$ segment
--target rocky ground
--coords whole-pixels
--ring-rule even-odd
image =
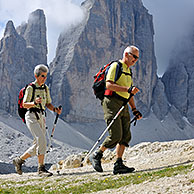
[[[150,181],[144,181],[138,184],[129,184],[125,186],[114,189],[110,189],[96,192],[94,193],[117,193],[121,194],[126,193],[132,194],[137,193],[150,194],[155,193],[160,194],[164,193],[173,194],[194,194],[194,138],[193,140],[179,141],[146,143],[141,143],[137,145],[127,149],[124,156],[125,163],[126,165],[135,167],[136,172],[132,173],[134,175],[139,172],[151,172],[156,171],[160,169],[165,169],[168,167],[173,167],[183,165],[191,164],[192,168],[186,173],[177,174],[170,177],[166,176]],[[90,164],[86,164],[82,167],[77,168],[73,168],[74,162],[76,159],[81,157],[76,155],[67,158],[65,161],[61,161],[60,164],[53,165],[50,170],[54,171],[54,176],[47,178],[47,181],[56,182],[56,187],[62,185],[62,182],[58,181],[63,179],[63,185],[65,181],[68,186],[76,183],[78,185],[95,179],[108,181],[109,178],[113,178],[123,177],[127,175],[113,175],[112,171],[114,160],[114,151],[112,152],[109,151],[104,154],[103,166],[104,172],[100,173],[95,172]],[[0,181],[4,180],[8,181],[14,181],[19,182],[29,180],[30,185],[34,179],[33,184],[39,183],[39,178],[35,172],[33,173],[25,173],[21,176],[14,173],[4,175],[0,175]],[[60,170],[60,173],[56,172]]]

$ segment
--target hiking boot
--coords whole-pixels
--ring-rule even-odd
[[[130,168],[124,165],[122,159],[120,158],[121,159],[117,159],[117,160],[114,164],[113,174],[117,175],[115,174],[121,174],[130,173],[134,171],[136,169],[132,167],[133,168]]]
[[[90,159],[91,162],[94,169],[98,172],[103,172],[103,170],[101,164],[101,159],[103,155],[102,153],[96,152],[92,154],[89,159]]]
[[[48,177],[53,175],[54,174],[50,172],[45,169],[45,165],[40,165],[38,169],[38,175],[42,177]]]
[[[22,164],[23,164],[26,162],[19,157],[17,157],[13,159],[13,164],[15,165],[15,169],[18,174],[21,175],[22,173]]]

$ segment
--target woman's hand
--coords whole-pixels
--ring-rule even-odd
[[[42,98],[40,97],[36,97],[35,100],[35,105],[38,104],[42,103]]]
[[[54,107],[53,111],[60,115],[62,111],[62,106],[58,106],[60,107]]]

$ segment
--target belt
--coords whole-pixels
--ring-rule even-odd
[[[128,99],[125,98],[119,95],[114,92],[113,91],[112,97],[114,97],[124,102],[128,102]]]
[[[32,112],[36,114],[35,115],[38,121],[40,119],[37,113],[41,113],[44,114],[44,110],[43,109],[35,108],[31,108],[27,111],[30,111],[31,114]]]

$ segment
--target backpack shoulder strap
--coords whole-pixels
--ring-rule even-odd
[[[44,88],[46,93],[47,93],[48,87],[45,83],[44,85],[43,89]]]
[[[117,81],[120,77],[123,73],[124,74],[128,76],[131,76],[132,78],[133,73],[132,75],[132,71],[130,67],[130,73],[125,72],[124,73],[122,63],[120,61],[116,61],[118,62],[117,67],[118,71],[117,69],[117,74],[115,78],[115,81]]]
[[[119,60],[115,62],[117,62],[117,67],[116,71],[115,82],[118,80],[123,72],[123,69],[122,64]]]
[[[47,87],[45,83],[44,86],[39,88],[40,87],[37,88],[35,84],[33,82],[28,85],[32,86],[33,90],[32,94],[31,103],[33,101],[35,93],[35,90],[38,89],[45,90],[46,94],[47,92]]]
[[[34,98],[36,86],[34,83],[31,83],[27,86],[31,85],[29,86],[32,86],[33,90],[32,93],[32,97],[30,102],[32,102]]]
[[[108,64],[106,66],[107,68],[105,74],[107,74],[111,65],[116,62],[117,64],[115,74],[115,82],[118,80],[122,73],[122,64],[119,60],[116,60],[112,61]]]
[[[49,89],[47,85],[45,84],[44,83],[44,88],[46,93],[46,97],[48,93],[48,89]]]
[[[132,71],[130,67],[130,73],[124,72],[125,71],[121,72],[124,74],[132,77],[133,73],[132,75]]]

